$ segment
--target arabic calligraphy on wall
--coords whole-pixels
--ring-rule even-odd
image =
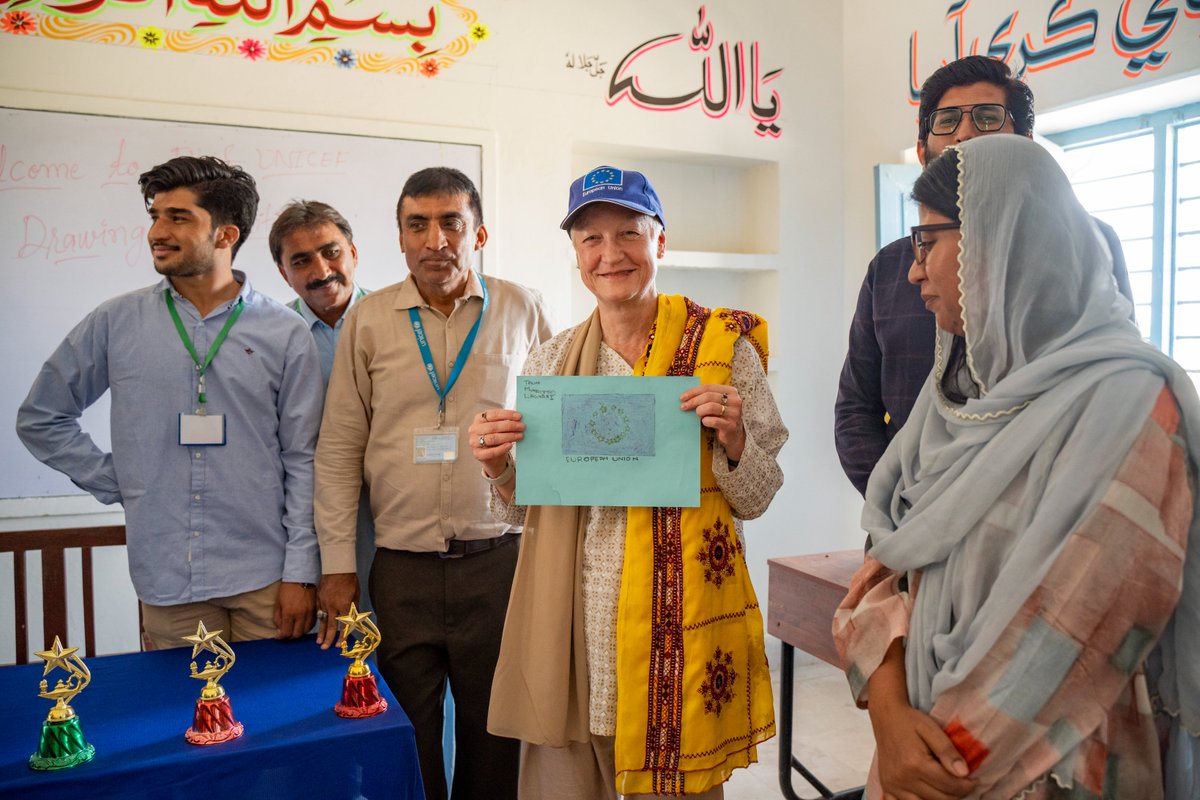
[[[599,77],[606,73],[607,62],[601,59],[598,54],[575,53],[569,52],[565,54],[567,69],[575,69],[580,70],[592,77]]]
[[[457,0],[434,0],[433,4],[409,15],[398,9],[399,1],[393,0],[313,0],[64,0],[0,0],[0,33],[207,55],[238,57],[251,61],[291,62],[381,73],[418,74],[431,78],[461,58],[490,35],[476,12]]]
[[[1053,0],[1044,18],[1037,12],[1016,9],[1000,20],[986,40],[967,34],[969,28],[980,26],[986,31],[996,20],[980,20],[977,15],[967,16],[972,0],[956,0],[948,6],[945,19],[951,30],[952,51],[947,54],[945,44],[939,50],[941,61],[931,66],[929,57],[920,66],[918,30],[911,33],[909,45],[909,102],[919,105],[921,76],[929,74],[941,63],[968,55],[983,54],[1002,60],[1020,77],[1080,60],[1109,57],[1115,67],[1119,65],[1125,77],[1132,79],[1159,69],[1169,61],[1174,46],[1195,47],[1195,33],[1178,33],[1180,20],[1200,20],[1200,0],[1118,0],[1110,32],[1101,26],[1101,14],[1096,0],[1076,3],[1072,0]],[[1110,2],[1104,9],[1107,15],[1114,4]]]
[[[778,91],[766,85],[782,75],[782,68],[762,71],[759,41],[716,42],[714,24],[708,19],[705,6],[700,6],[697,23],[689,33],[669,33],[654,37],[636,46],[622,57],[610,78],[606,103],[612,107],[623,100],[650,111],[679,111],[698,105],[709,118],[718,119],[733,111],[746,110],[755,125],[754,133],[761,137],[778,138],[782,132],[778,122],[781,104]],[[698,65],[700,76],[699,87],[692,82]],[[683,74],[691,85],[675,85]],[[704,54],[698,62],[695,54]]]

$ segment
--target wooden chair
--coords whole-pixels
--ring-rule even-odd
[[[113,526],[5,532],[0,532],[0,553],[13,552],[16,664],[23,664],[28,662],[28,612],[26,606],[26,553],[38,550],[41,554],[43,627],[43,649],[50,648],[56,635],[63,639],[78,642],[78,634],[69,635],[67,628],[67,606],[65,549],[81,549],[84,641],[87,655],[96,653],[94,613],[92,550],[96,547],[125,545],[125,526]]]

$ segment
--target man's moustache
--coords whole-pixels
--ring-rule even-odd
[[[344,277],[338,273],[331,273],[327,278],[310,282],[306,285],[306,289],[310,291],[316,290],[334,282],[344,285],[345,281]]]

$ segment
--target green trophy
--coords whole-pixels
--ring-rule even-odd
[[[68,673],[66,681],[59,679],[53,689],[48,689],[48,683],[44,678],[40,683],[39,697],[56,701],[43,724],[37,752],[29,757],[29,767],[36,770],[57,770],[69,768],[91,760],[95,753],[95,748],[84,739],[79,719],[68,703],[90,683],[91,673],[77,653],[78,648],[72,647],[64,649],[56,635],[52,648],[34,654],[45,661],[44,676],[59,667]]]

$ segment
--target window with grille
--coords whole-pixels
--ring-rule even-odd
[[[1145,338],[1173,357],[1198,383],[1200,378],[1200,102],[1146,116],[1111,122],[1048,137],[1066,150],[1062,162],[1080,200],[1088,212],[1112,226],[1122,242],[1135,303],[1138,323]]]

